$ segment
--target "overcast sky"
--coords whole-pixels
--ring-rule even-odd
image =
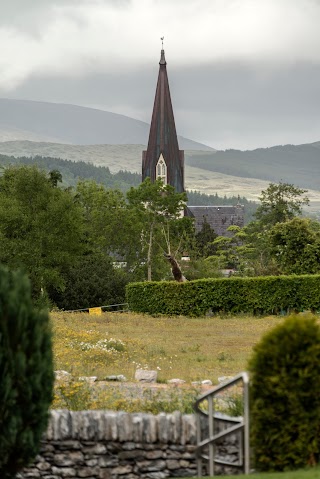
[[[220,149],[233,148],[249,149],[288,143],[299,144],[320,140],[320,0],[9,0],[0,0],[0,97],[69,103],[103,109],[150,122],[160,58],[161,36],[165,36],[164,45],[177,130],[182,135]]]

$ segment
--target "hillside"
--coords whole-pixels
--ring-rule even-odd
[[[123,170],[140,174],[142,152],[146,147],[149,130],[149,124],[121,115],[99,110],[71,105],[29,101],[0,99],[0,154],[11,156],[28,157],[40,156],[92,163],[97,166],[106,167],[113,173]],[[288,182],[309,190],[309,196],[312,202],[311,212],[320,211],[320,142],[310,144],[277,146],[249,151],[232,150],[218,151],[191,140],[179,137],[180,148],[185,150],[186,172],[185,176],[186,188],[211,195],[217,194],[223,197],[244,196],[251,200],[255,200],[259,197],[261,190],[266,188],[270,182]]]
[[[186,171],[185,179],[186,189],[199,191],[208,195],[215,195],[233,197],[241,196],[256,201],[263,189],[267,188],[270,181],[278,182],[280,179],[308,189],[311,202],[310,212],[320,212],[320,189],[319,178],[320,142],[316,144],[285,147],[277,147],[244,152],[233,150],[212,152],[196,150],[185,150]],[[72,145],[53,143],[26,141],[13,141],[11,142],[0,142],[0,154],[11,156],[20,156],[33,157],[37,156],[58,158],[75,161],[90,162],[97,166],[109,168],[110,172],[115,173],[120,170],[141,173],[141,157],[146,145]],[[290,155],[281,154],[278,159],[271,157],[278,150],[283,152],[288,148],[298,153],[290,160]],[[256,151],[259,151],[256,163],[253,158]],[[252,177],[253,173],[260,176]],[[246,160],[245,154],[249,155]],[[226,159],[225,163],[221,159]]]
[[[24,100],[0,99],[0,141],[29,140],[43,142],[65,143],[81,145],[102,144],[147,144],[150,124],[123,115],[101,110],[73,105]],[[179,136],[179,141],[181,148],[189,149],[214,150],[207,146]]]
[[[301,187],[320,190],[320,142],[310,144],[276,146],[269,148],[262,148],[249,151],[231,150],[211,152],[190,152],[187,156],[186,161],[187,165],[199,168],[208,171],[212,171],[244,178],[255,178],[275,182],[282,180],[286,182],[293,183]]]

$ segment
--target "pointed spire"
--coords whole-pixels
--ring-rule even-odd
[[[160,39],[162,43],[161,56],[159,64],[162,65],[166,65],[165,54],[163,46],[164,38],[164,37],[163,35]]]
[[[157,177],[156,167],[160,158],[161,154],[167,169],[167,183],[175,187],[176,191],[180,192],[184,191],[184,152],[179,150],[169,86],[164,49],[162,48],[161,53],[160,64],[150,130],[147,150],[143,153],[142,176],[143,180],[147,177],[151,177],[151,181],[155,181]]]
[[[164,50],[162,48],[161,52],[161,56],[159,64],[162,65],[166,65],[165,54]]]

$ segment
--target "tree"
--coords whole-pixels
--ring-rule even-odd
[[[85,246],[87,255],[98,254],[115,260],[119,259],[126,264],[126,269],[134,279],[142,279],[139,274],[143,260],[143,256],[141,250],[141,234],[142,226],[139,212],[129,206],[122,192],[115,189],[107,189],[103,186],[93,181],[84,181],[78,183],[76,191],[76,197],[83,210],[83,217],[85,233]]]
[[[111,259],[107,256],[102,254],[92,254],[83,256],[65,272],[64,279],[66,286],[64,292],[53,290],[49,291],[50,297],[59,308],[67,310],[74,309],[80,309],[98,306],[124,303],[126,301],[125,296],[125,286],[128,281],[128,275],[121,269],[114,269]]]
[[[306,218],[293,218],[292,220],[276,224],[270,231],[269,239],[274,257],[282,273],[287,274],[315,274],[320,272],[320,223]]]
[[[297,187],[292,184],[279,182],[279,184],[270,183],[267,189],[263,190],[259,199],[261,203],[256,212],[255,215],[261,226],[265,226],[270,229],[274,224],[283,222],[292,219],[294,216],[301,215],[302,211],[302,205],[309,205],[309,198],[303,195],[308,191]]]
[[[62,274],[62,270],[72,263],[82,252],[82,214],[81,207],[75,203],[73,192],[56,187],[52,175],[48,178],[46,174],[35,167],[8,167],[0,178],[0,261],[12,268],[22,268],[30,277],[34,297],[41,297],[50,286],[63,289],[64,285]]]
[[[204,220],[202,224],[201,230],[196,233],[195,235],[196,247],[198,251],[198,256],[203,257],[207,257],[213,255],[215,252],[215,247],[213,243],[218,236],[210,225],[204,216]]]
[[[31,299],[30,282],[20,271],[12,273],[0,267],[0,394],[1,398],[0,411],[0,478],[5,479],[13,479],[18,471],[32,460],[38,452],[41,437],[47,425],[48,409],[52,399],[53,378],[53,370],[51,344],[51,334],[48,313],[34,309]]]
[[[142,246],[146,251],[147,277],[150,282],[152,278],[152,263],[156,256],[157,249],[168,255],[172,256],[171,245],[170,226],[174,224],[178,219],[183,211],[187,197],[185,193],[176,193],[174,189],[171,185],[164,185],[161,178],[152,183],[150,178],[146,178],[144,182],[137,188],[131,188],[127,194],[129,204],[135,211],[142,227],[141,238]],[[165,248],[163,246],[159,247],[161,243]]]
[[[247,276],[274,275],[280,274],[285,270],[281,270],[279,260],[276,256],[275,248],[270,240],[271,231],[274,226],[283,224],[293,218],[302,213],[302,205],[310,204],[308,198],[304,196],[306,190],[301,189],[290,184],[281,182],[278,184],[270,184],[268,188],[262,192],[260,199],[261,203],[255,215],[256,219],[243,228],[232,226],[231,228],[234,234],[232,238],[218,237],[213,243],[217,250],[216,255],[225,260],[225,265],[236,269],[238,275]]]

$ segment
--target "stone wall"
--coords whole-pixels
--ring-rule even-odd
[[[42,441],[41,450],[34,463],[17,476],[24,479],[31,478],[56,479],[72,478],[77,479],[85,478],[90,479],[116,479],[120,478],[135,479],[141,478],[160,479],[168,477],[184,477],[196,475],[196,460],[195,456],[196,442],[196,419],[194,415],[182,415],[178,412],[170,414],[162,413],[156,416],[150,414],[140,413],[131,414],[122,412],[102,411],[83,411],[79,412],[63,411],[52,411],[47,432]],[[221,444],[220,456],[224,451],[231,457],[225,444]],[[235,443],[236,438],[232,437],[229,445],[236,451]],[[237,454],[233,454],[233,463],[238,461]]]

